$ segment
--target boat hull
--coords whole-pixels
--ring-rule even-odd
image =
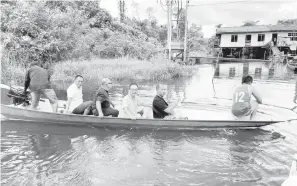
[[[192,130],[204,128],[234,128],[259,127],[276,123],[280,122],[282,121],[247,121],[225,120],[174,120],[152,119],[141,119],[133,120],[125,118],[113,118],[107,117],[101,118],[94,116],[88,116],[68,114],[56,113],[49,112],[37,111],[9,106],[1,104],[1,114],[10,119],[16,119],[20,120],[25,121],[37,122],[41,124],[52,124],[65,125],[74,126],[72,125],[81,126],[91,125],[97,127],[126,128],[130,129],[134,128],[139,129],[153,129],[188,130]]]

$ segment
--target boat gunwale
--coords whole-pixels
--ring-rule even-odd
[[[246,124],[258,124],[262,126],[264,126],[260,124],[271,124],[283,122],[285,121],[271,120],[249,120],[245,121],[237,120],[192,120],[172,119],[148,119],[140,118],[136,120],[144,121],[167,122],[184,122],[191,123],[204,122],[209,123],[222,122],[226,123],[227,122],[231,124],[234,123],[238,123],[238,122]],[[79,118],[94,118],[99,119],[97,123],[104,123],[104,121],[122,121],[120,120],[129,121],[134,121],[129,118],[113,117],[104,117],[100,118],[96,116],[68,114],[60,113],[47,112],[38,110],[33,110],[22,108],[1,104],[1,107],[7,107],[11,109],[16,109],[22,111],[29,112],[33,113],[36,112],[40,114],[54,115],[71,117],[72,119]],[[2,114],[2,110],[1,112],[2,115],[7,116],[7,115],[11,116],[14,114]],[[60,120],[61,122],[66,121],[68,120],[66,119],[64,120]],[[55,123],[59,120],[55,120],[55,121],[51,123]],[[191,125],[190,125],[187,127],[196,127]],[[29,118],[38,118],[36,117],[32,117],[32,116]],[[186,126],[180,125],[180,127],[184,127]],[[50,119],[50,116],[45,118]],[[82,120],[80,121],[75,121],[78,122],[83,122]],[[40,121],[41,118],[36,119]],[[13,117],[6,117],[9,118],[15,118]],[[35,120],[29,120],[32,121],[37,121]],[[154,126],[158,126],[156,125],[151,125]],[[91,123],[93,122],[88,122]],[[220,126],[215,126],[218,127]],[[237,126],[240,127],[242,126]]]

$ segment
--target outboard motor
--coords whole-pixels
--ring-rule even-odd
[[[26,91],[25,95],[22,88],[16,88],[10,87],[10,89],[8,93],[7,94],[8,97],[12,98],[12,101],[15,106],[21,105],[25,107],[31,104],[29,103],[30,97],[30,92]]]

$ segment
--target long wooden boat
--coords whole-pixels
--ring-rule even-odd
[[[10,119],[16,119],[26,121],[37,122],[41,124],[47,124],[70,125],[68,126],[75,125],[82,126],[87,125],[91,125],[97,127],[126,128],[130,129],[134,128],[139,129],[151,129],[180,130],[192,130],[204,128],[233,128],[259,127],[276,123],[283,121],[248,121],[226,120],[174,120],[152,119],[141,119],[133,120],[125,118],[113,118],[107,117],[101,118],[94,116],[88,116],[68,114],[57,113],[38,111],[20,108],[15,107],[1,104],[1,114]]]

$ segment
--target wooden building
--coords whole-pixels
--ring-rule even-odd
[[[217,28],[216,33],[216,37],[215,48],[221,48],[221,56],[224,57],[251,59],[266,59],[274,55],[279,55],[280,52],[283,55],[296,55],[297,41],[297,25],[263,25],[259,26],[253,26],[231,27],[225,27]]]

